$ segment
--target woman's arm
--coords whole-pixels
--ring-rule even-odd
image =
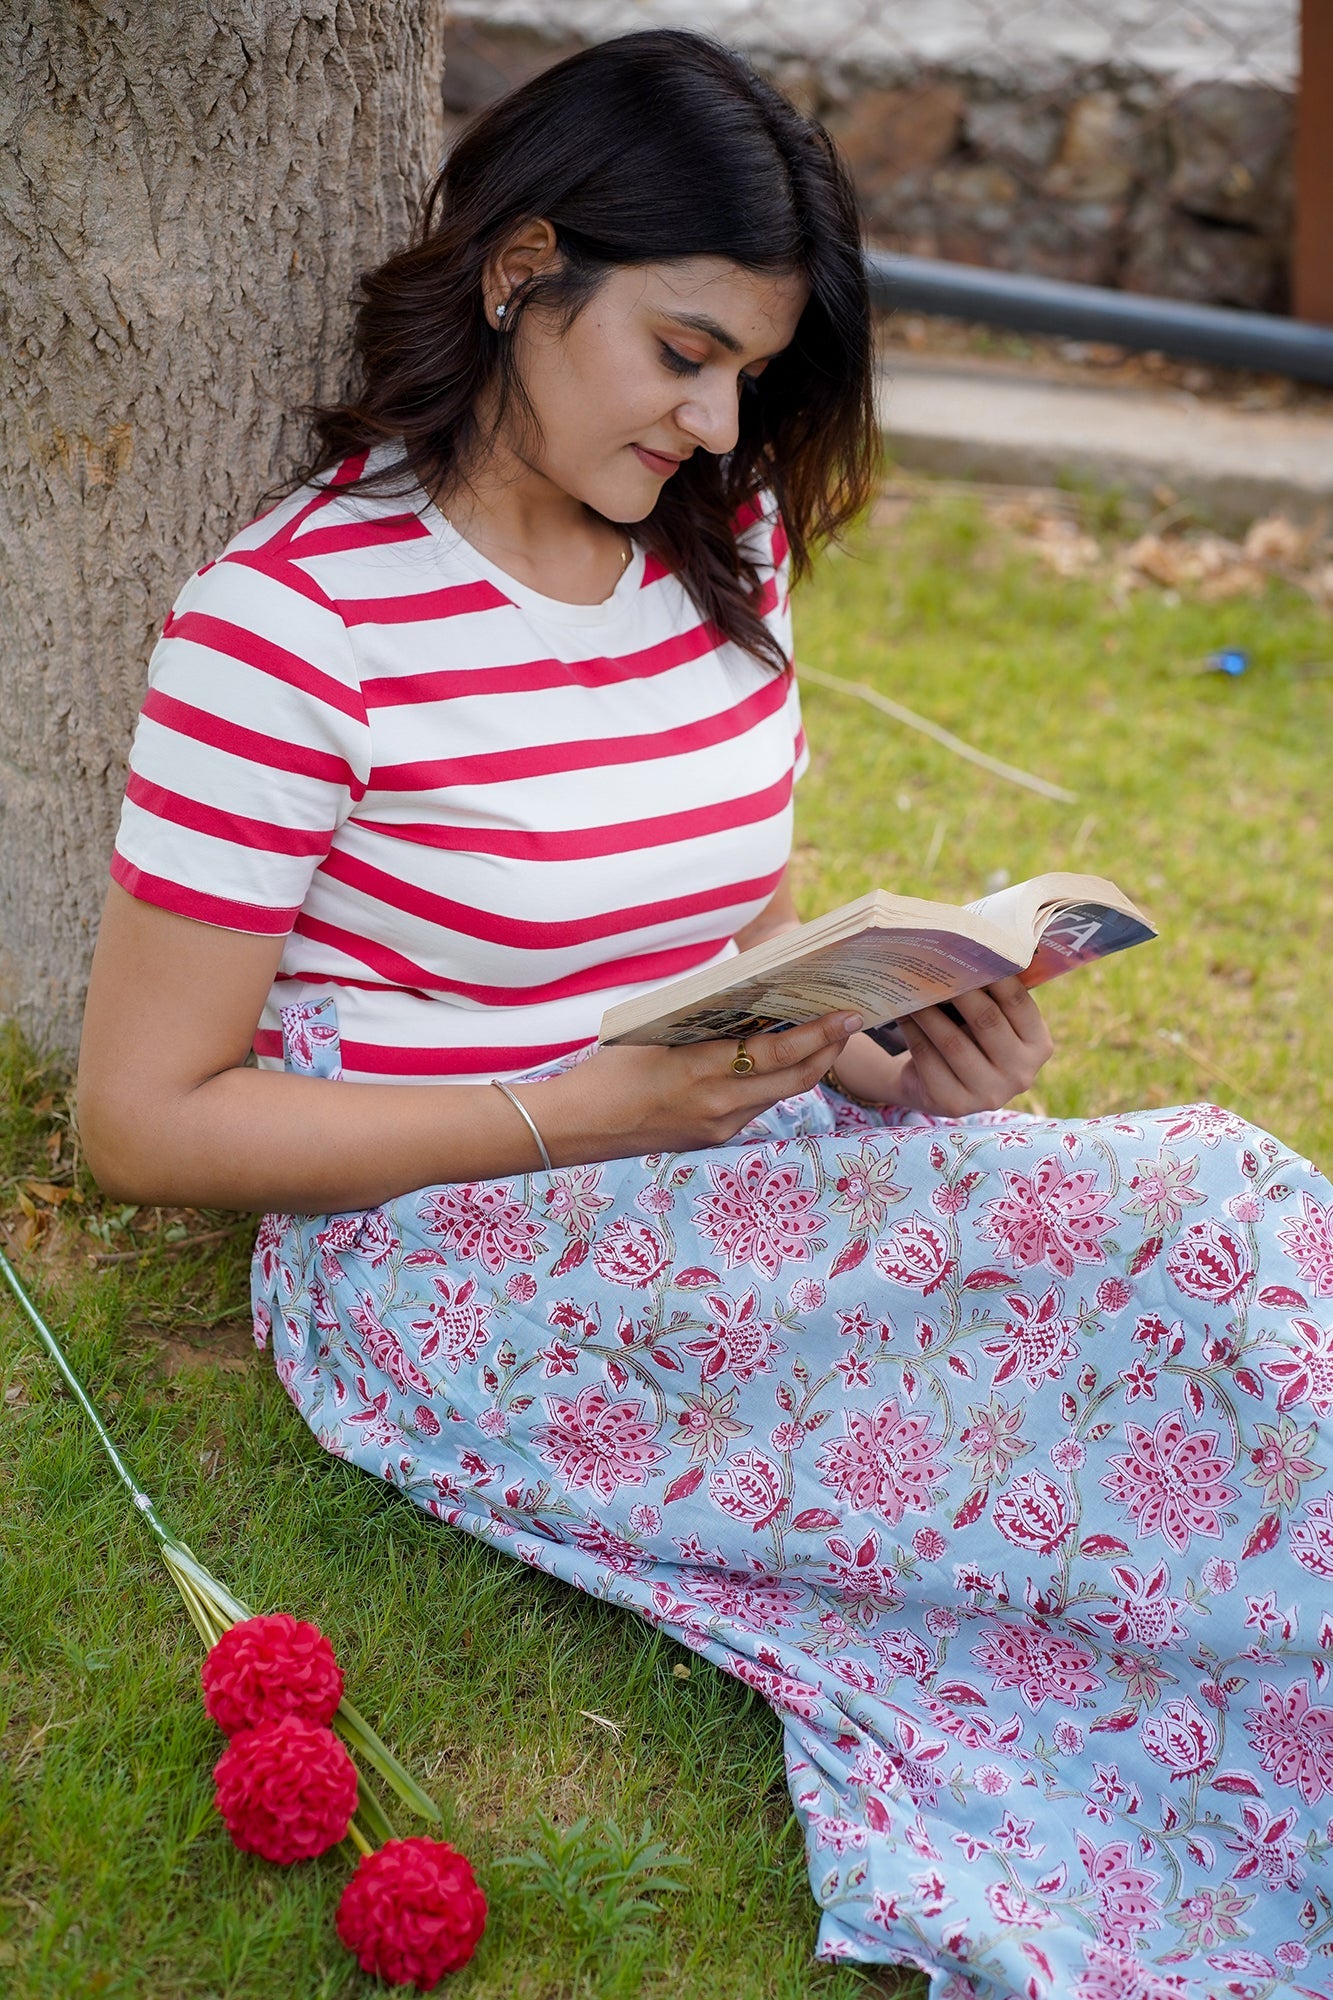
[[[744,951],[765,941],[769,938],[800,927],[800,923],[788,877],[789,869],[784,868],[779,884],[768,905],[746,926],[736,934],[735,942],[739,950]]]
[[[281,954],[282,940],[214,928],[139,901],[113,885],[108,897],[92,971],[80,1063],[80,1128],[90,1167],[106,1191],[125,1200],[309,1212],[369,1207],[420,1186],[528,1171],[538,1165],[531,1135],[515,1110],[490,1086],[400,1086],[334,1082],[246,1068],[246,1056]],[[556,1165],[720,1145],[774,1101],[813,1087],[861,1023],[856,1017],[831,1016],[781,1035],[754,1039],[755,1071],[741,1078],[731,1071],[732,1042],[678,1049],[610,1048],[561,1077],[518,1087]]]

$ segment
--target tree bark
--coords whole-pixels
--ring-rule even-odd
[[[73,1049],[133,726],[153,638],[182,581],[259,508],[263,494],[298,462],[307,439],[300,406],[336,391],[347,369],[355,279],[403,238],[442,141],[443,0],[73,0],[30,0],[0,10],[0,293],[6,372],[0,414],[0,1014],[15,1015],[41,1045]]]

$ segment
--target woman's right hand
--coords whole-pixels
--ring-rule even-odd
[[[755,1068],[740,1076],[731,1069],[738,1045],[733,1039],[674,1047],[629,1046],[606,1048],[556,1078],[519,1086],[521,1096],[539,1126],[554,1164],[564,1165],[657,1152],[699,1150],[727,1143],[743,1127],[780,1100],[812,1089],[840,1056],[849,1038],[863,1026],[860,1016],[832,1012],[799,1027],[747,1037],[746,1046]]]

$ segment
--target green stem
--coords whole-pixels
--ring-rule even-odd
[[[5,1278],[73,1395],[92,1425],[119,1478],[126,1488],[134,1504],[163,1543],[171,1543],[174,1539],[157,1514],[150,1498],[139,1487],[102,1422],[95,1407],[71,1367],[54,1335],[41,1316],[4,1252],[0,1249],[0,1272]]]

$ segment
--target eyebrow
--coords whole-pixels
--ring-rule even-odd
[[[710,316],[703,314],[666,312],[662,316],[676,325],[704,334],[730,353],[739,354],[743,352],[743,344],[737,338]]]

